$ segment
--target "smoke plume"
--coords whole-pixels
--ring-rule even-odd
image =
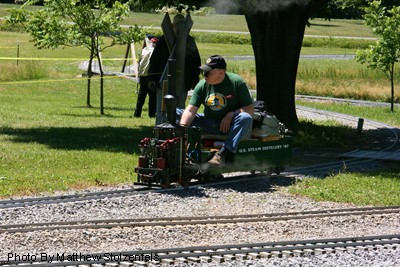
[[[281,9],[294,4],[300,6],[305,6],[309,4],[312,0],[211,0],[207,2],[206,6],[210,6],[214,7],[217,13],[222,14],[227,14],[238,13],[241,9],[254,12],[259,11],[267,11]]]

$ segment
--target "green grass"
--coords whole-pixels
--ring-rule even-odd
[[[395,107],[394,112],[390,112],[390,107],[374,107],[358,106],[354,106],[350,104],[336,104],[328,102],[321,103],[319,102],[296,101],[297,104],[315,108],[346,114],[357,116],[361,118],[368,118],[368,119],[387,123],[387,124],[395,126],[400,127],[400,118],[399,114],[400,110]]]
[[[154,122],[145,118],[135,119],[131,118],[136,97],[135,92],[136,85],[132,81],[122,78],[108,78],[105,84],[105,116],[100,116],[98,106],[98,81],[93,84],[92,104],[96,108],[85,108],[85,83],[83,79],[67,82],[44,82],[27,86],[13,85],[0,86],[0,152],[0,196],[4,196],[37,194],[41,192],[49,192],[71,188],[82,188],[90,186],[100,186],[133,182],[134,178],[133,170],[137,163],[138,143],[145,136],[151,135]]]
[[[358,205],[368,205],[381,206],[400,205],[400,168],[395,162],[385,168],[378,171],[358,173],[343,173],[323,179],[308,178],[281,190],[294,194],[308,197],[318,201],[327,201],[352,203]],[[343,126],[328,127],[328,122],[314,122],[302,121],[301,129],[297,131],[295,140],[298,146],[303,146],[300,144],[310,144],[310,147],[318,147],[321,145],[325,147],[355,149],[359,147],[365,147],[365,143],[371,141],[368,135],[368,131],[364,131],[364,134],[356,138],[355,130],[350,130]],[[296,103],[302,105],[356,116],[369,119],[383,122],[400,127],[400,118],[397,110],[393,113],[386,107],[370,107],[354,106],[347,104],[321,103],[304,101],[297,101]]]
[[[85,48],[70,48],[50,50],[36,50],[26,33],[0,32],[0,57],[16,57],[18,44],[20,60],[0,60],[0,138],[0,198],[18,195],[30,195],[69,189],[132,183],[135,176],[133,169],[137,165],[138,143],[143,137],[152,135],[153,120],[146,117],[148,105],[144,105],[143,118],[131,118],[136,100],[136,83],[124,78],[107,77],[105,84],[105,116],[99,116],[98,79],[92,85],[92,108],[86,108],[86,82],[80,75],[85,71],[78,69],[78,65],[87,59],[89,54]],[[386,100],[388,93],[388,83],[383,76],[353,61],[325,60],[300,60],[297,93],[337,96],[365,99]],[[365,196],[376,194],[367,185],[370,180],[379,182],[381,199],[389,199],[384,204],[399,203],[393,188],[399,188],[398,179],[392,179],[392,172],[380,172],[376,174],[359,174],[343,177],[309,181],[320,183],[312,190],[324,200],[352,202],[356,200],[345,198],[360,189]],[[350,149],[366,141],[355,136],[354,130],[331,121],[321,122],[301,121],[295,137],[295,146],[341,148]],[[359,21],[325,20],[312,20],[312,27],[306,29],[306,34],[334,36],[339,35],[362,36],[369,37],[369,30]],[[243,16],[216,15],[208,17],[194,17],[194,29],[205,29],[239,31],[248,31]],[[391,113],[385,108],[361,108],[342,105],[327,105],[323,103],[320,107],[386,122],[395,125],[400,125],[398,113]],[[198,46],[203,60],[210,55],[217,53],[228,57],[238,55],[253,55],[251,45],[205,43],[199,42]],[[229,70],[237,72],[245,78],[251,87],[255,88],[255,67],[252,61],[230,61],[228,63]],[[357,49],[338,47],[331,47],[302,47],[302,54],[353,54]],[[127,23],[136,23],[146,26],[158,26],[162,18],[160,14],[135,14],[127,19]],[[122,61],[107,61],[107,59],[123,58],[126,46],[116,46],[104,52],[105,65],[117,69],[122,66]],[[339,190],[333,195],[326,193],[336,187],[329,184],[330,179],[339,181],[351,191]],[[4,8],[11,5],[0,4],[0,17],[5,16]],[[301,182],[294,193],[300,194]],[[303,103],[307,105],[318,105],[311,103]]]
[[[378,172],[348,174],[344,173],[324,179],[307,179],[300,181],[284,190],[292,194],[306,196],[318,201],[328,201],[352,203],[358,205],[387,206],[395,206],[400,205],[400,176],[399,178],[400,168],[398,167]]]

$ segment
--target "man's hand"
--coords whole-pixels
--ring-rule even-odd
[[[231,123],[234,116],[234,113],[232,112],[228,112],[225,117],[221,120],[220,127],[220,131],[221,131],[225,134],[227,134],[228,133],[231,126]]]

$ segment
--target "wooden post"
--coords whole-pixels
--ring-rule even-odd
[[[166,13],[161,25],[170,54],[169,59],[159,82],[159,83],[163,85],[168,73],[173,76],[169,80],[174,80],[175,88],[171,88],[171,84],[167,84],[168,90],[167,88],[168,94],[174,95],[178,99],[185,103],[186,93],[184,86],[185,67],[186,45],[187,37],[193,24],[192,20],[189,13],[187,15],[184,22],[175,24],[176,27],[175,32],[168,13]],[[165,122],[165,114],[162,108],[162,104],[163,100],[162,91],[158,89],[157,94],[157,100],[159,104],[157,104],[157,109],[156,124]],[[172,60],[176,60],[176,66],[172,74],[168,69],[168,64]],[[184,104],[182,104],[178,106],[184,109]]]

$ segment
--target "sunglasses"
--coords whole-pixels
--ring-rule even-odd
[[[208,77],[211,72],[215,70],[216,69],[213,69],[209,71],[202,71],[202,74],[204,77]]]

